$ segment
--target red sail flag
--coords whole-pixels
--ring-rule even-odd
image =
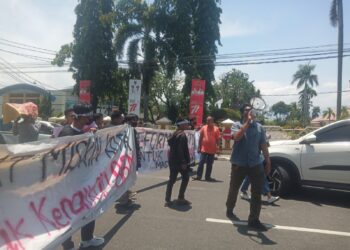
[[[196,127],[202,125],[203,117],[203,109],[205,93],[205,80],[193,79],[192,80],[192,85],[190,101],[190,111],[189,118],[192,119],[190,118],[196,117]]]
[[[91,104],[91,96],[90,92],[91,82],[90,80],[82,80],[81,79],[80,84],[79,101],[82,103]]]

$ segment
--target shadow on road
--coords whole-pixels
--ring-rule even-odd
[[[289,200],[293,200],[309,202],[317,206],[322,206],[326,205],[346,208],[350,208],[350,192],[341,191],[329,189],[314,188],[308,187],[303,187],[299,189],[297,193],[289,195],[288,197],[284,197],[284,199]]]
[[[167,206],[167,208],[175,210],[181,212],[186,212],[190,210],[191,208],[192,210],[192,206],[190,205],[182,205],[174,203],[171,205]]]
[[[167,185],[168,181],[169,180],[165,181],[149,186],[136,191],[137,193],[141,193],[147,191],[163,186]],[[190,177],[196,174],[196,173],[197,172],[193,171],[189,173]],[[181,176],[177,177],[176,181],[177,181],[181,180]]]
[[[98,250],[103,249],[116,234],[119,230],[128,220],[136,210],[138,210],[141,206],[138,204],[132,204],[127,207],[123,208],[124,209],[120,211],[117,209],[120,209],[117,204],[115,207],[117,211],[115,212],[121,213],[126,215],[121,219],[119,220],[117,224],[114,225],[103,237],[105,241],[103,246],[99,247],[94,247],[82,248],[85,250]]]
[[[243,235],[247,236],[253,241],[259,244],[264,245],[276,245],[277,243],[266,236],[264,233],[256,231],[248,230],[248,225],[234,224],[233,225],[237,230],[237,232]]]

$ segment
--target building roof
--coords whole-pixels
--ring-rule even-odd
[[[0,89],[0,96],[4,94],[5,93],[13,91],[19,91],[24,90],[36,92],[45,95],[43,94],[48,94],[47,90],[46,90],[42,88],[31,84],[23,83],[18,83],[20,84],[15,84],[8,86],[5,87]]]

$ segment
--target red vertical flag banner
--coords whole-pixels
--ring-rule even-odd
[[[192,84],[190,102],[190,111],[189,118],[196,117],[196,125],[198,126],[202,125],[203,117],[203,111],[205,92],[205,80],[193,79],[192,80]]]
[[[79,101],[82,103],[91,104],[91,96],[90,92],[91,82],[90,80],[82,80],[81,79],[80,84]]]

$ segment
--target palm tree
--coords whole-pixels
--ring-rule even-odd
[[[293,84],[297,81],[297,89],[303,88],[302,89],[299,93],[300,94],[299,101],[300,104],[302,108],[302,126],[306,126],[309,120],[309,113],[311,98],[317,95],[316,91],[312,88],[314,85],[318,86],[318,79],[317,75],[311,73],[315,70],[315,65],[306,64],[304,65],[299,65],[299,68],[297,72],[293,75],[293,79],[291,84]]]
[[[332,116],[336,116],[335,115],[334,111],[330,108],[329,108],[323,112],[323,117],[326,118],[328,117],[329,123],[330,123]]]
[[[342,72],[343,50],[343,7],[342,0],[333,0],[331,4],[330,14],[330,18],[331,24],[334,27],[338,27],[338,64],[337,85],[337,118],[341,117],[340,116],[341,111],[342,87]]]
[[[120,59],[123,55],[125,46],[127,43],[127,54],[128,64],[131,72],[134,77],[141,75],[143,92],[144,107],[144,120],[148,122],[149,96],[150,90],[153,78],[157,69],[157,40],[152,36],[153,30],[153,21],[154,9],[144,1],[138,1],[136,0],[131,3],[128,1],[120,1],[117,7],[117,31],[115,41],[115,47],[117,55]],[[142,63],[138,63],[138,57],[143,57]]]
[[[349,117],[350,117],[349,111],[347,107],[346,106],[342,106],[341,112],[340,119],[345,119]]]

